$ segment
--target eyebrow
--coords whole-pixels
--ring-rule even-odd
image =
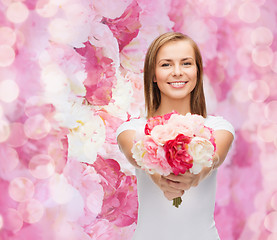
[[[190,59],[193,60],[195,59],[191,57],[187,57],[182,59],[181,60],[181,61],[185,61]],[[164,61],[172,61],[172,59],[160,59],[159,62]]]

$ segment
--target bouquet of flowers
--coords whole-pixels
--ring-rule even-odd
[[[133,146],[132,150],[133,156],[139,166],[146,171],[151,174],[157,173],[161,175],[166,176],[172,173],[176,175],[183,174],[187,171],[189,171],[194,174],[198,174],[202,169],[204,167],[212,167],[212,159],[215,153],[216,147],[213,129],[204,126],[204,119],[201,115],[187,113],[185,116],[174,112],[160,116],[153,117],[148,120],[145,126],[145,134],[142,138],[137,140]],[[181,198],[176,198],[173,200],[173,204],[176,208],[181,204],[182,200]]]

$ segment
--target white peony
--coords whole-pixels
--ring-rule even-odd
[[[93,163],[96,159],[98,150],[101,148],[105,141],[106,132],[104,123],[101,117],[95,115],[93,111],[91,106],[73,104],[70,113],[68,113],[68,119],[67,125],[70,129],[68,136],[69,147],[68,152],[69,157],[76,159],[81,162]]]
[[[204,138],[198,137],[194,137],[188,145],[188,153],[192,156],[193,160],[193,166],[194,167],[190,168],[190,172],[194,174],[198,174],[202,169],[204,167],[211,167],[212,163],[212,158],[214,154],[214,147],[212,143],[208,140]]]
[[[139,166],[141,166],[143,163],[143,158],[146,152],[145,147],[144,149],[143,140],[142,142],[141,140],[137,142],[133,145],[132,150],[131,148],[133,158],[134,158]]]

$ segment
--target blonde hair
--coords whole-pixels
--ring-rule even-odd
[[[154,113],[158,108],[160,104],[161,100],[160,91],[156,83],[154,83],[156,60],[157,54],[160,48],[167,43],[173,41],[177,41],[184,40],[189,41],[191,45],[194,50],[195,58],[197,69],[197,81],[196,85],[194,89],[191,93],[190,105],[191,113],[194,114],[199,114],[206,118],[206,105],[203,87],[203,72],[202,57],[199,49],[196,43],[189,37],[181,33],[175,32],[169,32],[161,35],[153,41],[148,50],[146,54],[144,65],[144,88],[145,102],[145,106],[147,113],[147,118],[152,117]]]

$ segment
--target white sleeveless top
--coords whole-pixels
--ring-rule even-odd
[[[163,193],[144,170],[136,169],[137,184],[139,208],[138,209],[138,218],[137,227],[132,240],[218,240],[219,236],[215,226],[214,217],[215,198],[216,188],[216,178],[217,170],[215,170],[196,187],[191,187],[182,197],[182,202],[178,209],[172,205],[172,201],[166,199]],[[208,116],[205,121],[205,126],[209,127],[215,130],[228,130],[235,135],[233,126],[227,121],[221,117]],[[146,122],[145,118],[131,120],[122,124],[117,131],[117,136],[122,132],[126,130],[135,130],[139,135],[143,133]]]

